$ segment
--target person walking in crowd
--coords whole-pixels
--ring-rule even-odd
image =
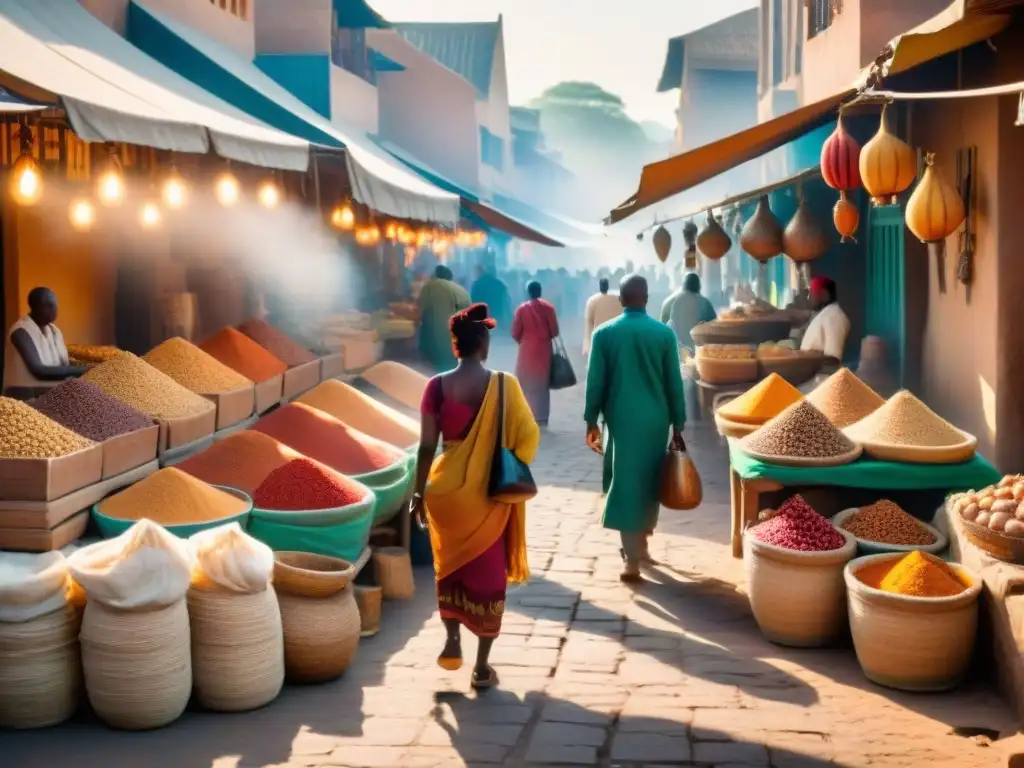
[[[714,308],[709,300],[701,295],[701,281],[696,273],[690,272],[684,277],[682,289],[669,296],[662,306],[660,316],[661,322],[670,325],[677,337],[678,345],[692,351],[696,347],[690,333],[697,324],[714,320],[717,316]]]
[[[519,346],[516,363],[516,373],[536,421],[542,426],[548,425],[550,413],[550,378],[553,341],[559,334],[559,325],[555,308],[541,297],[542,289],[540,282],[532,281],[527,286],[528,300],[516,308],[512,328],[512,336]]]
[[[623,312],[618,296],[609,293],[609,278],[600,278],[599,283],[599,292],[593,295],[587,300],[584,311],[585,317],[585,322],[583,344],[583,353],[586,357],[590,352],[592,335],[596,329],[605,323],[619,316]]]
[[[622,581],[639,581],[641,564],[653,563],[648,542],[657,524],[659,509],[659,475],[669,433],[676,448],[684,449],[682,434],[686,413],[677,342],[672,330],[647,315],[648,291],[646,280],[635,274],[624,279],[619,292],[624,314],[594,332],[587,374],[585,402],[586,444],[604,457],[604,490],[607,496],[602,523],[607,528],[620,531],[624,564]],[[599,424],[603,419],[608,437],[606,445]]]
[[[450,672],[462,667],[461,626],[480,638],[471,684],[478,689],[493,687],[499,680],[488,660],[492,645],[500,633],[508,582],[521,583],[529,578],[526,545],[525,503],[509,504],[494,501],[487,495],[499,419],[504,418],[503,442],[523,463],[533,462],[541,436],[517,380],[508,374],[494,374],[486,368],[491,331],[496,325],[484,304],[475,304],[450,318],[450,333],[459,365],[452,371],[432,378],[424,391],[421,408],[421,430],[415,490],[410,507],[418,523],[428,529],[435,562],[437,599],[447,638],[437,663]],[[499,413],[499,375],[504,379],[504,414]],[[435,459],[439,439],[443,441],[443,453]]]
[[[449,268],[444,265],[437,265],[432,278],[425,283],[419,295],[418,300],[420,326],[419,331],[419,349],[421,356],[433,366],[436,371],[441,372],[453,369],[457,362],[452,350],[449,322],[449,318],[454,314],[469,307],[471,300],[465,289],[453,281],[453,274]]]
[[[491,269],[479,264],[475,269],[476,276],[471,288],[471,300],[475,303],[482,303],[488,305],[491,315],[495,320],[500,328],[508,329],[511,323],[512,311],[511,297],[507,285]]]

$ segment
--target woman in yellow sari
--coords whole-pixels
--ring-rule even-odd
[[[454,370],[434,377],[427,385],[422,402],[422,423],[416,483],[411,507],[419,524],[428,527],[434,556],[439,609],[448,637],[437,663],[452,672],[462,667],[461,629],[463,625],[480,639],[472,679],[473,688],[490,688],[498,682],[496,672],[488,663],[491,646],[500,633],[508,582],[523,582],[529,578],[526,549],[525,503],[509,504],[494,501],[487,493],[498,427],[498,376],[484,366],[489,350],[490,332],[496,325],[485,304],[475,304],[451,317],[450,330],[458,364]],[[541,435],[517,379],[504,373],[504,443],[521,461],[532,463]],[[444,438],[442,455],[434,459],[440,438]]]

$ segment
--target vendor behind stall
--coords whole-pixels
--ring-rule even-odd
[[[824,369],[833,371],[840,367],[846,340],[851,328],[850,320],[838,303],[836,283],[823,275],[812,278],[810,285],[810,296],[815,313],[808,325],[802,339],[800,349],[806,351],[821,351],[825,357]]]
[[[71,365],[63,336],[54,324],[58,311],[57,298],[53,291],[45,287],[35,287],[28,294],[29,313],[18,320],[9,332],[5,349],[3,390],[7,396],[27,400],[56,385],[65,379],[82,375],[87,369],[83,366]]]

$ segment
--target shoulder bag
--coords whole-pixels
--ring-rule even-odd
[[[504,373],[498,373],[498,390],[499,394],[497,435],[494,448],[487,495],[495,501],[512,504],[526,501],[536,496],[538,491],[536,483],[528,466],[516,456],[514,452],[504,446],[504,424],[506,416],[504,390]]]
[[[548,385],[551,390],[558,390],[570,388],[577,384],[577,378],[563,342],[561,336],[552,336],[552,350],[549,371],[549,381]],[[542,315],[538,315],[541,323],[551,331],[550,326],[547,321]]]

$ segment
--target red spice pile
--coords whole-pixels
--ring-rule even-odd
[[[330,415],[301,403],[291,403],[269,414],[256,422],[251,429],[265,434],[292,448],[307,457],[315,459],[336,471],[349,475],[360,475],[389,467],[407,457],[404,453],[391,445],[352,428]]]
[[[290,368],[312,362],[318,359],[314,354],[283,332],[270,324],[260,319],[250,319],[238,326],[237,330],[247,336],[272,354]]]
[[[754,536],[760,541],[785,549],[822,552],[841,548],[846,542],[845,538],[837,531],[827,519],[818,513],[799,495],[795,495],[785,502],[778,510],[775,516],[756,526],[753,530]]]
[[[254,504],[258,509],[293,511],[300,510],[316,510],[347,506],[360,501],[366,496],[363,489],[348,478],[311,459],[303,458],[293,460],[270,473],[254,493]]]

